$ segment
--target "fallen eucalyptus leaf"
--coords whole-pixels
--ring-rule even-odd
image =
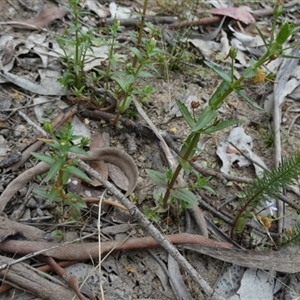
[[[60,89],[49,88],[49,89],[42,86],[31,81],[27,79],[1,70],[0,73],[0,82],[10,82],[26,90],[36,94],[45,95],[66,95],[68,91],[64,91],[60,86]]]
[[[33,30],[45,27],[57,19],[61,19],[66,15],[67,11],[64,7],[58,7],[54,8],[43,8],[42,10],[36,17],[26,20],[23,21],[18,24],[17,23],[10,25],[15,28]]]

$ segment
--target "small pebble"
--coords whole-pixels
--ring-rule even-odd
[[[27,133],[27,128],[23,125],[18,125],[15,129],[14,133],[14,137],[19,137],[23,135],[25,133]]]
[[[141,155],[138,157],[138,161],[143,162],[145,162],[147,159],[145,156]]]

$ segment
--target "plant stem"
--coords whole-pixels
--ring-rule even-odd
[[[141,47],[141,45],[144,27],[145,22],[146,12],[148,5],[148,0],[144,0],[143,11],[142,13],[140,27],[139,26],[138,40],[136,46],[139,51]],[[138,60],[137,56],[135,56],[132,65],[132,67],[135,68]]]
[[[171,180],[169,184],[163,199],[163,204],[164,208],[167,208],[168,203],[168,199],[170,195],[170,192],[173,188],[176,182],[178,176],[182,168],[183,167],[179,164],[178,164],[173,175]],[[190,155],[197,144],[199,139],[200,134],[195,134],[189,146],[186,151],[182,157],[182,161],[183,160],[187,161],[189,159]]]

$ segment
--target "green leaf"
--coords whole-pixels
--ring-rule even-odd
[[[128,87],[136,81],[136,78],[133,74],[129,74],[125,77],[124,82],[127,88],[126,91],[128,91]]]
[[[159,72],[153,65],[148,64],[144,66],[146,67],[145,68],[149,69],[155,73],[159,76],[161,75]]]
[[[64,168],[64,171],[68,172],[68,173],[73,175],[79,178],[89,182],[90,181],[92,180],[82,171],[76,167],[74,166],[68,166]]]
[[[215,195],[217,195],[217,194],[214,189],[213,190],[210,186],[206,185],[201,187],[203,188],[201,189],[204,189]]]
[[[217,65],[213,64],[210,62],[206,60],[203,62],[214,71],[225,81],[230,84],[231,84],[232,80],[233,80],[232,76],[229,76],[231,75],[227,73],[220,69]]]
[[[196,122],[195,121],[193,117],[184,103],[182,103],[179,99],[175,99],[175,101],[179,109],[185,120],[188,124],[190,128],[192,128],[194,127]]]
[[[198,120],[195,125],[192,129],[192,132],[196,132],[200,131],[204,128],[212,121],[216,118],[217,114],[218,113],[209,106],[207,106],[202,112],[199,117]]]
[[[277,42],[278,46],[280,46],[287,40],[290,35],[292,31],[291,32],[291,27],[289,23],[285,23],[281,28],[276,38],[276,44]]]
[[[33,191],[35,194],[45,199],[48,199],[49,198],[49,194],[51,187],[49,186],[40,186],[36,188]]]
[[[189,162],[189,161],[184,160],[180,157],[179,156],[178,161],[179,163],[187,174],[189,174],[191,170],[191,166]]]
[[[121,111],[119,112],[123,112],[127,110],[130,105],[132,101],[132,98],[131,97],[127,97],[127,98],[122,100],[119,105],[118,108]]]
[[[140,78],[147,78],[152,77],[154,76],[150,73],[145,71],[141,71],[139,72],[137,77]]]
[[[140,51],[135,47],[129,47],[129,49],[138,59],[140,62],[142,59],[142,55]]]
[[[154,222],[158,222],[160,219],[159,215],[158,214],[159,207],[155,208],[152,209],[144,205],[143,208],[144,215],[145,215],[147,219]]]
[[[80,154],[88,156],[89,155],[88,152],[81,148],[77,146],[73,146],[69,148],[69,152],[76,153],[76,154]]]
[[[50,168],[46,177],[44,180],[47,182],[51,179],[56,176],[56,175],[59,171],[63,165],[64,163],[64,159],[58,158]]]
[[[61,145],[58,141],[54,140],[50,142],[46,142],[49,146],[56,149],[60,149],[61,147]]]
[[[116,76],[111,76],[111,79],[115,81],[120,86],[123,91],[126,91],[127,87],[124,80],[122,78],[114,77]]]
[[[243,232],[245,228],[246,222],[244,217],[240,217],[238,220],[236,227],[236,229],[237,233],[241,233]]]
[[[62,239],[63,237],[64,236],[62,231],[60,230],[55,230],[51,232],[51,236],[56,239]]]
[[[149,177],[158,185],[162,187],[167,187],[168,181],[165,173],[162,173],[155,170],[147,169],[146,168],[146,172]]]
[[[220,108],[222,105],[224,101],[223,99],[221,102],[220,97],[230,89],[232,89],[230,84],[224,80],[223,80],[216,90],[212,96],[209,101],[209,106],[216,110]]]
[[[252,77],[256,76],[257,73],[255,69],[253,69],[252,65],[254,64],[250,63],[250,66],[246,68],[246,69],[243,74],[244,77],[247,78],[254,78]]]
[[[79,207],[73,206],[71,206],[70,209],[71,218],[69,218],[76,221],[80,220],[81,216],[81,212]]]
[[[54,164],[55,160],[55,159],[48,155],[43,154],[39,153],[32,152],[31,155],[44,162],[45,162],[50,165]]]
[[[87,206],[86,204],[80,196],[74,193],[68,193],[67,197],[68,198],[64,200],[64,204],[67,205],[69,205],[71,207],[86,208]]]
[[[193,207],[197,204],[197,200],[195,196],[192,192],[185,188],[181,189],[171,190],[170,195],[177,199],[178,199],[186,203],[188,205],[184,206],[187,208],[191,208]]]
[[[254,24],[253,24],[259,34],[259,35],[263,41],[265,47],[268,49],[268,45],[267,41],[266,41],[264,36],[262,32],[258,26]]]
[[[297,33],[299,30],[300,32],[300,26],[298,26],[293,28],[292,27],[291,35]]]
[[[227,120],[218,122],[217,123],[216,125],[213,125],[204,130],[203,133],[208,134],[210,134],[214,132],[222,130],[230,126],[232,126],[237,124],[241,121],[237,120]]]
[[[68,172],[64,170],[62,176],[62,180],[61,184],[63,185],[67,184],[71,176],[72,175]]]
[[[237,94],[241,96],[248,104],[257,109],[262,110],[264,109],[260,107],[244,90],[235,90]]]
[[[180,151],[180,157],[185,157],[185,155],[187,151],[190,147],[194,147],[193,148],[189,155],[186,159],[189,160],[192,158],[197,150],[197,145],[200,137],[200,133],[198,132],[191,132],[187,139],[184,142],[182,147]],[[194,139],[198,142],[193,146],[191,144]]]

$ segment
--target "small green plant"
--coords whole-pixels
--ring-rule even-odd
[[[64,54],[61,59],[65,69],[63,74],[59,81],[62,86],[73,91],[76,96],[81,96],[87,85],[87,75],[84,69],[85,63],[88,58],[88,51],[92,53],[92,47],[95,36],[92,29],[84,29],[80,22],[80,17],[83,13],[78,6],[80,0],[70,0],[70,6],[69,11],[73,17],[72,26],[68,29],[66,31],[64,35],[56,35],[55,38],[59,46],[62,50]]]
[[[271,171],[264,171],[262,178],[255,178],[252,185],[248,185],[248,186],[244,192],[245,197],[242,199],[240,199],[241,207],[233,223],[232,229],[238,228],[237,229],[238,232],[243,232],[247,219],[252,218],[252,214],[248,211],[254,211],[255,208],[262,204],[264,200],[271,212],[272,207],[269,201],[265,201],[265,199],[270,198],[275,198],[277,194],[280,194],[281,190],[286,190],[288,186],[293,184],[293,180],[297,178],[300,174],[300,151],[294,155],[280,164],[277,168],[272,168]]]
[[[194,196],[191,190],[203,189],[207,190],[215,195],[215,191],[207,184],[211,177],[205,177],[201,176],[198,172],[192,171],[194,175],[196,180],[193,181],[193,183],[185,186],[175,185],[170,192],[170,196],[167,203],[175,208],[178,215],[185,209],[191,208],[198,203]],[[158,186],[168,189],[169,183],[173,179],[174,171],[171,169],[166,169],[162,172],[147,169],[146,171],[148,175]],[[151,221],[152,220],[159,218],[159,213],[165,212],[166,208],[163,203],[164,195],[162,194],[155,194],[153,195],[158,205],[154,208],[149,209],[146,205],[144,208],[145,215],[151,217]]]
[[[275,141],[275,134],[274,129],[270,127],[271,128],[264,129],[266,128],[262,128],[259,130],[258,131],[260,135],[261,139],[264,144],[264,147],[267,148],[273,148]]]
[[[45,131],[50,135],[52,139],[41,139],[53,149],[53,153],[48,155],[39,153],[32,153],[33,156],[42,161],[50,165],[50,168],[46,176],[43,181],[50,184],[37,190],[37,193],[47,199],[60,203],[62,207],[64,206],[68,206],[70,210],[71,219],[76,220],[80,219],[80,208],[86,207],[86,204],[79,195],[72,193],[66,192],[66,185],[71,176],[75,176],[86,181],[90,181],[86,174],[76,167],[76,161],[68,159],[68,153],[73,153],[86,155],[87,153],[82,148],[88,144],[88,139],[83,137],[73,135],[73,127],[71,123],[67,124],[62,130],[54,130],[51,123],[45,123],[44,126]],[[80,142],[76,142],[79,138]]]
[[[149,85],[142,86],[141,89],[138,84],[139,80],[148,78],[153,75],[145,70],[157,72],[152,63],[154,56],[160,52],[160,49],[156,47],[156,40],[153,38],[143,37],[144,32],[145,18],[148,1],[144,1],[144,6],[138,33],[131,33],[131,39],[134,45],[131,48],[117,42],[117,37],[119,32],[122,28],[119,21],[115,20],[112,26],[106,27],[104,30],[105,35],[100,39],[95,37],[93,30],[89,29],[87,30],[82,27],[79,19],[82,13],[78,6],[80,0],[70,0],[70,8],[69,10],[73,17],[73,23],[64,35],[57,35],[56,38],[57,43],[64,53],[62,60],[65,70],[62,76],[59,80],[62,85],[73,92],[76,97],[80,97],[87,93],[97,104],[104,105],[109,97],[117,102],[119,114],[125,112],[131,104],[133,95],[138,96],[140,101],[147,99],[155,90]],[[93,54],[92,47],[96,42],[98,47],[99,45],[108,46],[107,60],[102,65],[94,69],[90,72],[85,72],[84,67],[86,62]],[[99,84],[103,84],[104,94],[100,100],[94,90]],[[117,49],[121,49],[129,53],[129,60],[124,58],[126,56],[116,54]]]
[[[148,173],[151,178],[159,185],[166,187],[166,191],[161,201],[163,208],[167,209],[171,204],[174,197],[184,204],[193,205],[197,202],[194,195],[186,186],[182,186],[177,183],[177,179],[182,169],[189,173],[191,169],[190,162],[197,150],[197,146],[200,136],[204,134],[210,134],[222,130],[239,122],[238,120],[219,120],[217,112],[223,104],[225,100],[232,92],[236,92],[240,97],[253,107],[257,109],[261,109],[250,97],[245,91],[246,83],[251,82],[256,84],[260,84],[268,78],[261,67],[280,56],[285,57],[283,45],[293,35],[300,30],[300,27],[294,28],[288,23],[284,22],[277,31],[277,22],[282,14],[282,7],[278,2],[274,9],[274,19],[270,41],[266,41],[263,35],[257,27],[258,32],[266,47],[266,53],[259,60],[251,59],[250,65],[238,79],[235,79],[234,72],[234,61],[237,54],[237,50],[232,48],[227,55],[232,60],[230,71],[225,72],[211,62],[205,61],[205,64],[218,74],[223,80],[210,98],[207,105],[197,118],[191,114],[186,106],[181,101],[177,100],[176,102],[185,120],[190,128],[190,134],[183,143],[178,160],[179,164],[169,177],[170,173]],[[266,173],[265,179],[256,181],[255,190],[254,194],[245,197],[245,204],[241,209],[238,214],[235,221],[235,225],[242,226],[241,217],[247,214],[247,209],[250,204],[255,208],[259,203],[259,195],[273,194],[277,190],[273,189],[274,185],[278,187],[284,187],[286,183],[290,183],[291,178],[296,178],[298,174],[297,165],[300,161],[300,156],[298,155],[281,167],[279,171],[273,169],[272,173]],[[300,42],[296,42],[290,48],[294,47]]]

